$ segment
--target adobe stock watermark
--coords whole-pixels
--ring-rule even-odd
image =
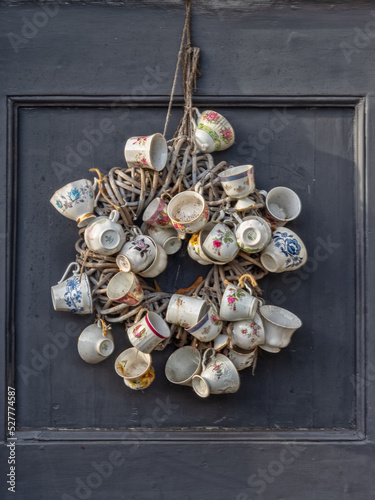
[[[66,173],[70,174],[81,164],[84,159],[100,146],[107,136],[114,133],[118,128],[119,124],[109,117],[104,117],[99,122],[97,128],[87,127],[82,130],[80,139],[73,147],[70,145],[65,146],[65,155],[64,162],[52,161],[51,167],[61,183]],[[130,110],[137,108],[138,104],[137,99],[148,96],[150,92],[156,90],[161,83],[168,78],[169,72],[162,71],[159,65],[153,67],[147,66],[145,69],[145,74],[140,85],[134,86],[132,89],[126,105],[121,108],[121,115],[117,118],[121,122],[129,117]],[[123,97],[117,97],[108,105],[111,110],[118,108],[123,102]]]
[[[250,475],[247,479],[247,483],[250,488],[240,492],[236,495],[235,500],[251,500],[255,498],[254,494],[260,495],[266,491],[268,485],[274,483],[278,477],[282,475],[286,468],[290,467],[307,448],[307,447],[300,444],[292,443],[290,444],[286,444],[280,452],[277,459],[270,461],[266,468],[258,468],[257,472]]]
[[[374,19],[367,22],[363,29],[356,26],[353,30],[354,31],[354,35],[351,43],[344,41],[339,44],[348,65],[352,62],[352,56],[359,54],[361,50],[365,49],[375,38],[375,11],[373,10],[369,13]]]
[[[115,470],[123,465],[129,458],[129,454],[135,452],[138,448],[141,442],[140,437],[144,438],[151,434],[149,428],[157,428],[171,416],[180,406],[171,402],[168,395],[164,400],[157,398],[154,402],[151,417],[146,417],[142,420],[141,425],[145,430],[140,429],[136,431],[131,431],[124,433],[121,439],[129,438],[131,441],[122,443],[121,448],[126,447],[126,451],[116,449],[111,452],[106,460],[100,462],[94,461],[91,462],[92,470],[85,476],[75,477],[74,494],[63,493],[60,500],[88,500],[101,486],[105,487],[105,482],[110,479]]]
[[[318,237],[316,239],[317,244],[309,257],[303,267],[294,271],[291,273],[283,273],[281,279],[284,284],[288,285],[289,289],[293,292],[297,291],[300,287],[303,281],[308,280],[311,275],[317,271],[321,263],[324,262],[332,256],[338,248],[342,247],[342,243],[335,243],[329,234],[325,239]],[[271,291],[269,299],[275,305],[280,306],[288,299],[281,289],[275,288]]]
[[[8,32],[7,37],[16,55],[19,52],[20,48],[24,48],[28,45],[29,41],[36,37],[42,28],[43,28],[49,23],[50,19],[56,16],[59,10],[59,6],[56,4],[40,4],[40,8],[29,18],[24,16],[21,18],[22,26],[19,33]]]

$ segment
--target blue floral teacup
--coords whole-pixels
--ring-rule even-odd
[[[80,267],[78,263],[72,261],[67,268],[63,276],[57,285],[51,287],[51,291],[53,306],[56,311],[65,311],[80,314],[89,314],[93,312],[93,302],[90,284],[88,277],[85,272],[80,275]],[[73,266],[76,266],[71,277],[65,280],[66,277]]]
[[[85,179],[81,179],[68,184],[56,191],[50,200],[51,204],[63,215],[68,218],[76,221],[79,227],[84,227],[95,218],[94,212],[95,198],[94,193],[96,182],[96,180],[93,186],[90,180]]]
[[[295,233],[289,229],[284,227],[278,227],[273,231],[271,241],[261,254],[260,259],[262,264],[269,272],[280,273],[286,271],[292,271],[298,269],[306,263],[307,257],[307,251],[305,246],[300,237]]]

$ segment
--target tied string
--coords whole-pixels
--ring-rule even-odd
[[[103,318],[99,313],[97,316],[97,321],[100,321],[101,323],[103,336],[107,336],[107,331],[111,330],[111,325],[107,324]]]

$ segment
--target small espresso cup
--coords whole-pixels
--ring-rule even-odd
[[[150,386],[155,377],[155,372],[152,363],[152,359],[150,354],[146,354],[133,347],[122,352],[117,358],[115,362],[115,370],[118,375],[124,379],[125,385],[134,390],[143,390]]]
[[[220,318],[225,321],[238,321],[246,319],[253,319],[259,306],[262,302],[261,299],[252,296],[251,289],[248,288],[248,292],[239,287],[229,284],[226,288],[222,298],[220,310]]]
[[[287,223],[297,218],[301,211],[301,201],[297,194],[290,188],[278,186],[270,190],[266,196],[266,217],[270,222],[273,228],[283,226]]]
[[[202,195],[195,191],[185,191],[173,197],[168,206],[168,215],[174,226],[179,232],[181,238],[184,239],[187,233],[191,234],[199,231],[207,224],[209,217],[209,209]]]
[[[76,221],[79,227],[84,227],[90,222],[95,219],[94,211],[95,201],[95,196],[94,194],[96,183],[92,184],[88,179],[81,179],[68,184],[56,191],[49,201],[63,216]]]
[[[201,369],[201,355],[199,351],[192,346],[184,346],[173,352],[168,359],[165,366],[165,375],[169,382],[180,385],[191,386],[193,376],[200,373]]]
[[[98,217],[86,227],[84,235],[85,243],[90,250],[94,252],[106,255],[112,255],[118,252],[125,243],[125,234],[121,225],[117,222],[119,218],[119,212],[114,209],[108,217],[104,216]]]
[[[260,258],[262,264],[269,272],[278,273],[295,270],[299,268],[305,264],[308,256],[306,248],[303,242],[299,236],[288,228],[278,226],[272,234],[272,238],[270,242],[262,252]]]
[[[165,167],[168,155],[168,150],[167,143],[163,135],[159,133],[157,133],[150,136],[144,136],[132,137],[127,140],[124,150],[125,159],[129,167],[136,167],[150,169],[160,171]]]
[[[275,353],[279,352],[281,348],[285,347],[290,343],[293,333],[302,326],[302,322],[296,315],[289,311],[280,307],[272,305],[263,305],[260,309],[260,314],[263,320],[265,331],[265,343],[259,346],[264,350]]]
[[[244,220],[240,223],[236,229],[236,236],[238,245],[241,249],[243,251],[247,253],[254,253],[259,252],[267,246],[271,239],[272,234],[270,225],[267,221],[260,217],[254,216],[244,217]]]
[[[166,316],[166,321],[188,329],[197,324],[206,314],[209,311],[210,307],[203,299],[177,294],[173,294],[168,305]]]
[[[127,331],[128,337],[132,345],[140,351],[144,353],[149,353],[160,343],[170,337],[170,330],[167,324],[159,315],[146,309],[141,309],[138,313],[135,322]],[[144,316],[141,320],[142,314]]]
[[[201,232],[202,247],[206,255],[212,259],[224,262],[228,262],[234,259],[239,251],[235,235],[233,233],[225,224],[219,222],[211,225],[208,225],[203,228]]]
[[[114,349],[114,340],[112,335],[109,331],[105,332],[102,321],[98,320],[96,323],[89,326],[83,330],[79,337],[77,346],[80,357],[86,362],[92,364],[98,363],[104,360],[112,354]]]
[[[177,253],[180,249],[182,245],[182,241],[178,238],[178,234],[175,228],[171,227],[161,227],[149,226],[146,232],[154,241],[163,247],[168,256]]]
[[[225,170],[218,175],[225,193],[232,199],[243,200],[233,208],[240,211],[251,207],[256,202],[247,196],[253,192],[255,188],[254,173],[254,169],[253,165],[243,165],[235,167],[231,167]]]
[[[118,266],[122,271],[127,272],[131,271],[137,273],[146,269],[153,263],[156,255],[156,245],[149,237],[142,235],[137,235],[126,243],[120,250],[116,258],[116,262]]]
[[[159,227],[173,227],[172,221],[170,219],[167,212],[167,203],[164,201],[163,196],[154,199],[148,206],[145,210],[142,217],[143,221],[152,226]]]
[[[51,286],[51,293],[53,306],[56,311],[63,311],[72,312],[78,314],[89,314],[93,312],[93,302],[90,284],[87,274],[83,272],[80,277],[80,265],[75,262],[71,262],[68,266],[63,276],[57,285]],[[76,266],[71,277],[65,280],[66,277],[73,266]]]
[[[121,271],[114,275],[109,282],[107,288],[107,297],[115,302],[127,304],[129,306],[137,306],[142,300],[144,295],[140,284],[135,274],[131,272],[125,272]]]
[[[261,345],[265,343],[265,332],[263,323],[260,315],[256,312],[254,319],[250,320],[248,319],[237,321],[232,323],[233,327],[230,333],[231,344],[239,347],[246,350],[252,350],[257,346]]]
[[[234,130],[226,118],[217,112],[210,110],[206,110],[201,114],[197,108],[192,108],[193,112],[195,116],[192,120],[192,124],[195,131],[195,135],[194,139],[197,147],[197,152],[210,153],[216,151],[228,149],[234,142],[235,138]]]

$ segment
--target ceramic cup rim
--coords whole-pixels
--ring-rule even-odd
[[[125,296],[129,293],[135,283],[136,277],[134,273],[130,271],[130,272],[119,271],[119,272],[114,275],[109,282],[107,288],[107,295],[110,300],[116,301],[123,298]],[[120,274],[121,276],[126,275],[130,275],[131,283],[126,292],[119,296],[114,297],[113,295],[111,296],[109,292],[110,285],[114,283],[120,279]]]
[[[196,221],[201,217],[204,212],[206,206],[206,202],[204,198],[201,194],[194,191],[184,191],[174,196],[170,202],[169,203],[167,209],[167,214],[173,223],[180,224],[178,225],[186,226],[191,224]],[[191,220],[183,222],[178,221],[172,217],[171,213],[170,212],[171,208],[173,202],[178,199],[178,197],[186,196],[188,194],[192,194],[196,197],[198,197],[203,204],[202,209],[199,214],[198,216]]]
[[[150,354],[148,353],[144,353],[140,351],[134,347],[130,347],[121,352],[117,357],[114,364],[115,370],[118,375],[124,379],[129,380],[134,380],[144,375],[149,369],[152,363],[152,359]],[[118,371],[117,366],[118,361],[121,356],[125,353],[131,350],[144,357],[143,358],[143,359],[147,360],[147,366],[145,370],[141,373],[131,377],[127,376],[125,376]]]
[[[175,384],[180,384],[182,385],[187,382],[191,381],[194,376],[198,374],[196,373],[199,371],[202,359],[198,349],[192,346],[183,346],[174,351],[168,358],[165,365],[165,375],[168,381]],[[167,374],[167,369],[168,365],[170,362],[171,358],[176,356],[177,354],[175,353],[181,353],[181,349],[185,349],[183,350],[189,349],[189,351],[193,350],[194,354],[198,353],[198,363],[194,372],[187,378],[183,380],[179,381],[173,381]]]
[[[276,186],[269,191],[266,197],[265,203],[268,211],[272,217],[273,218],[278,221],[286,223],[291,221],[295,219],[299,216],[300,213],[302,208],[302,204],[300,198],[297,193],[290,188],[289,187],[281,186]],[[297,203],[298,207],[297,213],[291,217],[282,219],[282,218],[275,216],[272,212],[269,207],[269,197],[271,193],[281,189],[280,188],[285,191],[289,192],[290,194],[294,199]]]
[[[163,318],[154,312],[149,310],[145,316],[145,320],[148,327],[156,336],[163,339],[164,340],[170,338],[171,334],[170,329],[167,324]],[[166,327],[166,330],[168,330],[168,335],[164,335],[156,328],[155,321],[153,323],[152,318],[160,320],[164,323],[161,324]]]
[[[274,325],[285,329],[296,329],[301,328],[303,323],[299,317],[290,311],[275,305],[265,304],[267,305],[264,305],[260,306],[259,311],[263,318]],[[297,326],[293,325],[293,326],[280,323],[281,322],[278,323],[274,320],[269,319],[269,318],[264,315],[264,309],[265,307],[267,311],[271,309],[276,309],[279,311],[284,311],[289,315],[291,316],[291,320],[295,320],[297,324]]]
[[[224,180],[224,178],[226,182],[229,182],[237,180],[247,176],[243,175],[241,177],[237,178],[237,176],[254,170],[254,166],[250,164],[246,165],[232,166],[225,170],[219,174],[218,175],[219,178]]]

